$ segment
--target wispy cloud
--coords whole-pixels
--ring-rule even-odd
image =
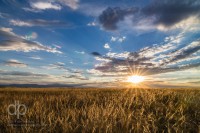
[[[94,69],[102,73],[119,73],[130,74],[134,72],[135,71],[142,71],[144,75],[145,74],[148,75],[171,72],[177,71],[184,70],[200,66],[200,60],[198,63],[199,58],[195,58],[196,62],[192,62],[184,64],[185,63],[181,64],[177,62],[180,61],[184,61],[188,59],[193,54],[197,53],[200,49],[200,41],[196,40],[187,45],[180,49],[172,51],[169,50],[168,53],[163,53],[162,50],[166,50],[167,52],[166,47],[162,46],[157,46],[151,47],[144,49],[142,49],[136,52],[111,53],[111,52],[107,53],[106,55],[102,55],[97,52],[93,52],[92,55],[94,55],[96,60],[100,61],[100,63],[95,65]],[[160,52],[150,54],[149,52],[153,50],[154,51],[153,49],[160,49]]]
[[[65,65],[65,63],[61,62],[55,62],[57,63],[50,64],[47,66],[42,66],[42,68],[47,69],[56,69],[61,70],[68,71]]]
[[[9,21],[11,25],[18,26],[30,27],[37,26],[43,26],[41,27],[48,26],[58,26],[69,27],[70,25],[70,24],[57,20],[49,20],[39,19],[27,20],[23,21],[25,20],[18,20],[20,19],[15,20],[13,19]]]
[[[9,14],[0,12],[0,18],[8,18],[10,15]]]
[[[42,60],[42,58],[38,56],[32,56],[28,58],[30,58],[36,60]]]
[[[22,8],[26,11],[34,12],[36,13],[46,10],[58,10],[58,11],[62,9],[64,7],[62,6],[68,7],[73,10],[77,10],[79,7],[79,0],[56,0],[58,1],[52,0],[45,1],[41,0],[38,0],[34,2],[32,1],[30,1],[30,7],[28,7]]]
[[[62,76],[65,78],[74,79],[78,80],[76,79],[81,80],[89,80],[89,78],[87,78],[84,76],[80,74],[74,74],[72,75],[66,76]]]
[[[93,21],[94,22],[90,22],[86,25],[89,26],[96,26],[97,24],[97,23]]]
[[[62,53],[62,52],[57,50],[56,48],[52,48],[48,46],[42,45],[41,43],[33,41],[26,40],[26,39],[14,33],[11,28],[0,28],[0,33],[1,37],[5,40],[0,41],[0,51],[21,51],[25,52],[36,51],[45,51],[55,53]]]
[[[47,77],[50,75],[35,73],[30,72],[16,71],[10,71],[0,70],[0,75],[15,76],[21,76],[28,77],[26,76],[33,77]]]
[[[85,54],[85,52],[83,51],[75,51],[75,53],[80,54]]]
[[[3,64],[7,66],[16,67],[27,67],[28,65],[24,63],[14,59],[10,59],[10,60],[5,61]]]
[[[61,10],[61,6],[57,4],[50,2],[34,2],[30,3],[30,4],[33,9],[42,10],[52,9],[55,10]]]
[[[114,37],[112,36],[110,40],[112,42],[116,42],[117,41],[121,43],[125,41],[126,40],[126,36],[118,37]]]
[[[61,4],[71,8],[71,9],[75,10],[79,8],[79,0],[60,0],[56,1],[59,2]]]

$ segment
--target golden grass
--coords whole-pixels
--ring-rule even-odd
[[[0,132],[67,132],[71,133],[76,132],[96,132],[109,133],[113,132],[117,133],[128,132],[146,133],[167,132],[187,133],[190,132],[198,133],[200,129],[200,90],[188,89],[70,89],[52,88],[48,89],[40,88],[28,88],[24,89],[16,88],[2,88],[0,91]],[[7,109],[9,105],[14,103],[15,100],[19,100],[21,104],[25,104],[28,110],[24,116],[20,116],[21,121],[28,123],[27,125],[18,124],[18,128],[9,124],[9,123],[16,120],[16,116],[12,116],[8,115]]]

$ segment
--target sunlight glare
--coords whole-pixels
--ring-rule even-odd
[[[129,76],[127,80],[127,81],[132,83],[137,84],[144,81],[144,77],[142,76],[136,75],[132,75],[134,76]]]

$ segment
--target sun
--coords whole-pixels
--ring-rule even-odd
[[[129,76],[127,80],[129,82],[136,84],[140,83],[144,81],[144,77],[143,76],[135,75],[131,75],[133,76]]]

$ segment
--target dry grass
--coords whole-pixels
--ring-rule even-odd
[[[188,89],[179,90],[177,89],[60,89],[56,88],[52,89],[37,89],[29,88],[25,89],[11,88],[2,88],[0,91],[0,114],[1,112],[0,121],[0,132],[67,132],[71,133],[76,132],[100,132],[104,133],[108,132],[135,132],[139,133],[146,132],[144,133],[168,132],[187,133],[191,132],[198,133],[200,129],[200,90]],[[26,105],[28,109],[26,115],[20,117],[21,121],[28,123],[28,125],[18,124],[18,127],[14,127],[8,124],[16,119],[16,116],[9,116],[7,110],[9,104],[13,104],[15,100],[19,100],[21,103]],[[36,122],[34,124],[30,122]]]

